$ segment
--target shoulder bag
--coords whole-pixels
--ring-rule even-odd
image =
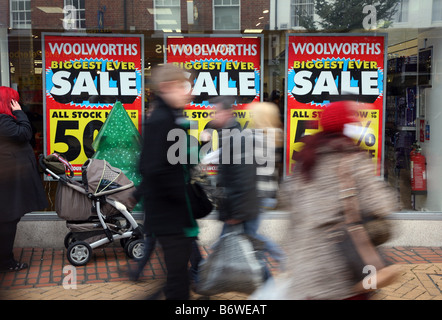
[[[349,267],[356,283],[355,288],[356,292],[366,292],[387,286],[395,281],[398,275],[398,269],[396,265],[387,265],[370,238],[369,234],[364,224],[360,211],[357,192],[353,176],[345,170],[344,160],[339,169],[340,187],[340,199],[343,203],[343,208],[344,222],[342,226],[343,235],[338,244],[346,258]]]

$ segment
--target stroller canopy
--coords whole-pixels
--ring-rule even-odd
[[[107,195],[119,192],[133,187],[134,183],[123,174],[121,170],[110,165],[107,161],[98,159],[89,159],[82,165],[82,176],[83,184],[86,189],[86,192],[91,193],[95,196]]]

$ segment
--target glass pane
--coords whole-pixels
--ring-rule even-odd
[[[232,4],[235,5],[239,5],[239,0],[232,0]]]
[[[440,0],[434,0],[433,3],[432,20],[433,21],[441,21],[442,19],[442,1]]]
[[[25,4],[25,9],[26,11],[30,11],[30,1],[26,1]]]
[[[15,11],[18,9],[18,3],[15,1],[13,1],[12,4],[12,10]]]
[[[25,2],[21,1],[19,3],[19,10],[22,11],[24,10],[24,3]]]
[[[222,0],[215,0],[215,5],[222,5]]]
[[[408,10],[409,2],[408,0],[404,0],[402,1],[401,16],[401,22],[408,22]]]
[[[156,14],[155,17],[156,26],[157,30],[168,29],[176,30],[177,29],[181,29],[181,15],[180,8],[178,7],[171,7],[167,9],[170,10],[170,14]]]
[[[238,30],[239,28],[239,8],[237,7],[219,7],[215,8],[215,29],[218,30]]]

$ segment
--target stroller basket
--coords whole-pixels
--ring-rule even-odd
[[[93,206],[92,201],[87,195],[82,185],[76,181],[71,180],[71,181],[64,183],[59,182],[56,191],[55,206],[55,210],[58,216],[63,219],[69,221],[78,221],[87,220],[92,214],[92,210]]]

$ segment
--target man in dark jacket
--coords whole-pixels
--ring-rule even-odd
[[[215,104],[216,113],[215,114],[214,125],[219,128],[219,146],[221,149],[218,170],[218,185],[223,191],[223,196],[219,206],[219,219],[229,225],[241,223],[245,224],[249,221],[257,218],[259,211],[257,198],[256,181],[256,165],[254,160],[253,147],[253,135],[251,130],[241,130],[241,126],[236,120],[233,114],[232,103],[232,98],[219,98],[211,101]]]
[[[232,104],[233,100],[230,98],[218,98],[211,101],[215,106],[216,112],[213,124],[219,128],[219,140],[220,154],[218,170],[218,182],[217,186],[222,189],[222,195],[218,205],[219,211],[219,220],[226,222],[222,230],[222,234],[226,233],[229,226],[236,225],[242,225],[244,233],[250,237],[256,245],[261,246],[263,238],[258,233],[258,229],[260,224],[259,213],[259,203],[257,191],[257,167],[255,157],[255,139],[252,129],[247,129],[241,130],[241,125],[237,122],[233,113]],[[271,277],[271,273],[265,262],[264,257],[261,251],[258,257],[261,261],[263,266],[263,275],[264,279]]]
[[[145,124],[143,148],[140,161],[140,171],[143,177],[141,192],[144,196],[145,216],[145,226],[147,234],[155,237],[159,242],[164,253],[164,257],[167,270],[167,278],[164,292],[166,299],[189,299],[189,283],[188,266],[193,244],[199,232],[198,227],[188,203],[188,196],[186,190],[186,183],[188,178],[188,171],[186,165],[181,163],[172,164],[168,156],[168,149],[177,142],[168,140],[168,133],[175,129],[182,130],[183,109],[190,100],[189,84],[182,70],[169,64],[157,68],[154,72],[152,77],[157,99],[154,110]]]

